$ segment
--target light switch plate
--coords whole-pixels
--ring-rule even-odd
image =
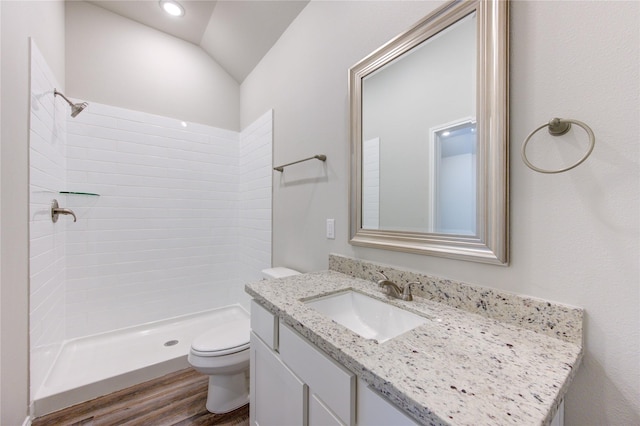
[[[326,238],[331,239],[335,239],[335,220],[333,219],[327,219],[326,222]]]

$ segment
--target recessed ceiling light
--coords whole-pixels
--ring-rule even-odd
[[[173,0],[160,0],[159,2],[160,6],[164,11],[172,16],[181,17],[185,15],[185,11],[183,6]]]

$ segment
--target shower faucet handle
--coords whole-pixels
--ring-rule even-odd
[[[58,219],[59,214],[69,215],[73,216],[73,221],[76,222],[77,220],[75,213],[71,210],[66,208],[60,208],[57,200],[55,198],[51,203],[51,218],[54,223],[56,223]]]

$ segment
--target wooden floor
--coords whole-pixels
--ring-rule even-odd
[[[32,426],[56,425],[91,426],[132,425],[167,426],[171,425],[188,426],[220,425],[229,426],[242,426],[249,425],[249,410],[248,405],[229,413],[218,415],[211,414],[206,410],[205,405],[207,395],[208,377],[190,368],[129,388],[37,418],[32,422]]]

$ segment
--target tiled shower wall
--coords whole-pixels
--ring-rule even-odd
[[[272,112],[268,112],[240,133],[94,103],[75,118],[70,118],[68,105],[53,95],[53,88],[58,86],[35,45],[32,53],[31,185],[30,256],[31,296],[31,385],[34,392],[38,389],[64,340],[236,303],[248,304],[243,288],[246,281],[260,278],[260,269],[271,266],[271,244]],[[52,198],[76,213],[77,223],[69,216],[61,216],[56,224],[51,223],[49,207]]]
[[[272,179],[273,174],[272,165],[272,111],[269,111],[240,133],[240,162],[239,170],[240,174],[239,226],[239,233],[241,252],[241,265],[240,278],[242,283],[262,279],[261,270],[271,266],[271,219]],[[241,294],[236,294],[235,300],[244,298],[248,308],[249,298],[246,294],[243,285],[237,288]]]
[[[36,384],[41,383],[56,355],[61,344],[65,337],[64,290],[65,265],[64,261],[65,231],[68,221],[63,219],[54,224],[50,217],[50,204],[53,199],[63,202],[62,197],[56,192],[64,186],[66,165],[64,149],[65,143],[67,111],[62,103],[54,99],[53,89],[59,86],[52,73],[36,45],[31,42],[31,102],[30,125],[30,315],[31,382]]]
[[[184,128],[179,121],[93,103],[75,119],[68,121],[67,164],[68,190],[96,193],[100,196],[72,196],[80,220],[68,228],[66,249],[67,263],[66,291],[67,339],[228,304],[227,290],[236,277],[238,257],[237,248],[238,134],[192,125]]]
[[[108,106],[92,103],[87,110],[67,123],[67,185],[69,191],[100,194],[69,196],[78,215],[78,222],[68,226],[66,248],[66,337],[70,338],[236,303],[242,291],[241,265],[254,262],[245,259],[246,250],[242,245],[241,230],[256,225],[255,235],[262,234],[262,260],[254,265],[257,273],[270,264],[270,174],[267,197],[263,188],[256,191],[262,198],[253,200],[253,189],[241,179],[240,133]],[[256,143],[262,146],[265,157],[258,160],[255,169],[263,175],[271,166],[270,112],[267,132]],[[239,207],[247,201],[269,216],[269,220],[258,223]],[[250,149],[242,163],[250,166],[252,155],[260,149]]]

